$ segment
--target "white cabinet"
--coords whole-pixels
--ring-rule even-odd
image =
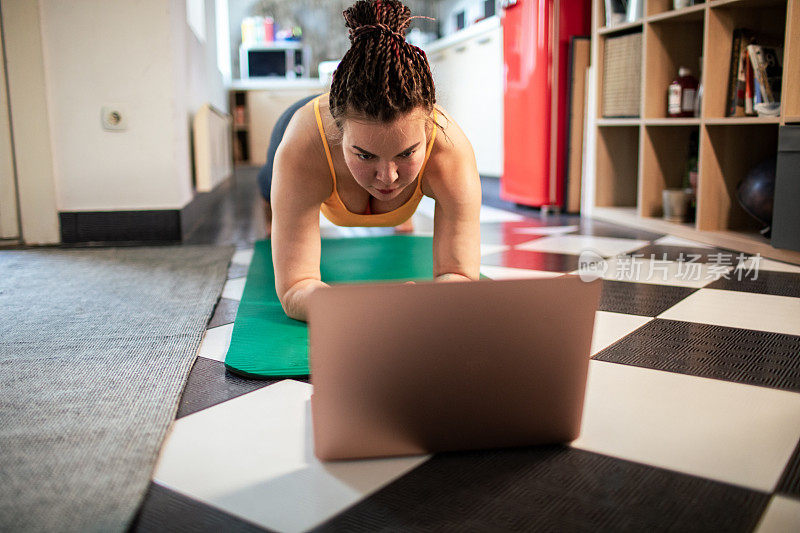
[[[249,165],[265,165],[268,146],[272,130],[282,113],[293,104],[306,97],[322,93],[325,89],[322,86],[318,87],[292,88],[267,90],[252,90],[247,92],[246,103],[249,120],[248,127]]]
[[[466,134],[473,146],[475,152],[479,173],[483,175],[501,176],[503,166],[503,65],[502,30],[498,20],[488,20],[472,28],[468,35],[455,34],[429,46],[428,56],[437,90],[437,100],[450,114]]]

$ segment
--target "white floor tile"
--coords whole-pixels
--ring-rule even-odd
[[[524,216],[504,210],[496,208],[490,206],[482,205],[480,213],[480,223],[487,223],[514,222],[525,220]]]
[[[571,226],[552,226],[530,227],[513,228],[513,232],[520,234],[541,235],[555,235],[566,234],[580,230],[578,225],[573,225]]]
[[[491,279],[501,280],[502,279],[534,279],[560,277],[564,273],[556,272],[530,270],[524,269],[498,266],[484,265],[480,265],[480,273]]]
[[[246,277],[242,278],[238,278],[227,280],[223,288],[221,297],[224,298],[240,301],[242,297],[246,281]]]
[[[759,524],[756,529],[756,533],[783,533],[800,531],[800,500],[793,499],[779,495],[772,496],[772,498]]]
[[[224,362],[231,340],[234,324],[227,324],[206,330],[203,337],[197,355],[206,358]]]
[[[713,289],[700,289],[664,312],[658,318],[696,322],[731,327],[800,335],[800,298]]]
[[[412,235],[433,237],[433,218],[422,213],[416,213],[412,218],[414,229]]]
[[[544,237],[516,246],[517,249],[524,250],[566,254],[579,255],[583,252],[592,250],[604,257],[608,257],[633,251],[646,246],[650,242],[641,240],[579,235],[561,235],[557,236]]]
[[[311,385],[291,380],[285,380],[180,419],[175,424],[163,447],[155,472],[155,481],[174,490],[266,528],[284,532],[305,531],[330,518],[425,461],[429,456],[403,458],[323,463],[314,458],[310,414]]]
[[[434,217],[435,211],[435,200],[427,196],[423,196],[418,206],[416,213],[421,214],[431,219],[435,218]]]
[[[591,355],[593,356],[653,319],[648,317],[601,311],[596,311],[591,351]]]
[[[773,490],[800,437],[800,394],[778,390],[591,360],[581,435],[572,445],[577,448],[768,492]]]
[[[248,265],[251,263],[254,252],[254,249],[250,248],[246,249],[237,250],[234,254],[231,261],[236,264],[244,265]]]
[[[320,214],[320,228],[327,228],[334,227],[332,228],[338,227],[330,221],[321,213]]]
[[[712,246],[699,242],[671,235],[667,235],[652,242],[658,245],[687,247],[698,248],[713,248]]]
[[[511,246],[507,245],[495,244],[491,244],[481,243],[480,248],[481,256],[485,256],[503,252],[510,250]]]
[[[332,226],[320,227],[320,234],[321,238],[339,238],[349,236],[344,233],[344,230],[349,229],[330,225]]]
[[[752,269],[783,272],[794,273],[800,273],[800,266],[790,264],[763,258],[761,257],[753,257],[744,261],[742,266],[747,269]]]

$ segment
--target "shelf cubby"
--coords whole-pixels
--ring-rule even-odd
[[[645,5],[646,10],[645,12],[648,17],[670,14],[678,14],[689,11],[703,10],[704,4],[702,3],[677,10],[673,9],[673,0],[646,0]]]
[[[596,183],[596,201],[598,206],[613,207],[635,207],[637,200],[637,190],[639,159],[639,148],[640,126],[610,126],[598,128]]]
[[[709,10],[706,31],[706,38],[708,53],[705,59],[705,81],[703,111],[704,118],[725,118],[727,110],[733,34],[736,28],[745,28],[752,31],[760,37],[779,42],[784,42],[786,33],[787,1],[776,2],[771,0],[756,2],[742,0],[720,4],[712,4]]]
[[[667,95],[669,84],[677,77],[680,66],[688,67],[695,77],[700,77],[700,59],[703,54],[703,18],[704,12],[700,11],[700,18],[670,18],[647,23],[645,28],[644,75],[644,118],[667,118]]]
[[[642,172],[639,187],[638,206],[640,216],[653,217],[660,217],[662,213],[662,191],[668,188],[680,188],[683,183],[683,177],[687,170],[690,148],[690,142],[693,133],[699,137],[699,126],[687,125],[650,125],[645,127],[645,133],[643,137],[642,162]]]
[[[647,19],[652,22],[653,21],[670,19],[675,20],[702,20],[705,8],[704,4],[699,4],[678,9],[671,9],[672,1],[669,1],[670,9],[652,14]],[[654,3],[658,6],[658,1]],[[649,5],[652,2],[648,2]]]
[[[623,23],[611,26],[604,27],[598,30],[598,34],[602,35],[606,35],[620,33],[624,32],[628,30],[635,31],[641,31],[642,24],[642,20],[638,20],[636,21]]]
[[[755,234],[761,226],[740,206],[736,196],[738,183],[745,178],[750,169],[766,158],[777,154],[778,124],[755,124],[734,126],[718,125],[705,125],[701,134],[700,146],[701,158],[701,174],[698,186],[698,202],[697,225],[699,230],[718,231],[728,230]]]

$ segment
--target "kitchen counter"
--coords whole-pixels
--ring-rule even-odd
[[[471,25],[459,31],[427,44],[422,47],[427,54],[431,54],[453,45],[467,40],[500,27],[501,23],[499,16],[492,16]]]
[[[291,79],[274,77],[276,78],[270,78],[240,79],[232,80],[228,86],[228,90],[283,90],[308,89],[318,89],[323,92],[328,87],[318,78],[297,78]]]

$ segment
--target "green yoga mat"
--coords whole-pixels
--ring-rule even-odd
[[[269,240],[256,242],[254,252],[242,298],[235,319],[231,342],[225,360],[226,367],[233,372],[249,377],[270,378],[281,376],[304,376],[309,374],[308,359],[308,337],[306,324],[287,318],[277,297],[270,245]],[[330,284],[341,283],[423,280],[431,280],[433,275],[432,238],[406,235],[392,235],[379,237],[322,239],[321,268],[321,279]]]

